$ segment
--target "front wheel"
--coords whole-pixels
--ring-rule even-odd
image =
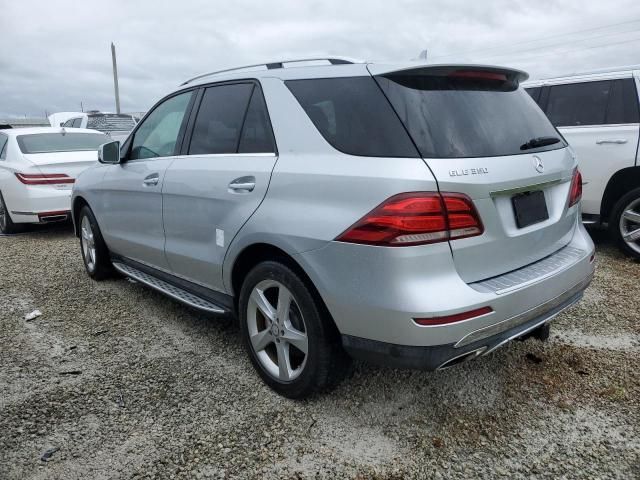
[[[319,302],[299,275],[287,266],[278,262],[266,261],[256,266],[247,276],[242,286],[239,301],[239,314],[243,339],[253,365],[264,381],[276,392],[289,398],[302,398],[336,384],[345,372],[348,364],[348,358],[342,350],[339,337]]]
[[[611,232],[621,249],[630,256],[636,259],[640,259],[640,187],[627,193],[618,201],[614,207],[612,217],[609,223]]]
[[[96,280],[102,280],[111,276],[113,272],[113,268],[109,257],[109,253],[93,213],[88,206],[84,206],[81,210],[78,218],[78,222],[80,230],[80,241],[82,257],[84,262],[85,268],[90,277]]]

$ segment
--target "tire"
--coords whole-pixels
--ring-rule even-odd
[[[5,203],[1,192],[0,194],[0,232],[4,234],[12,234],[21,232],[23,229],[22,225],[16,224],[13,222],[10,216],[9,211]]]
[[[292,399],[300,399],[335,386],[343,377],[348,368],[349,358],[342,349],[339,335],[321,302],[315,298],[314,293],[300,276],[286,265],[275,261],[266,261],[259,264],[248,273],[241,288],[239,300],[239,314],[242,337],[253,366],[266,384],[279,394]]]
[[[108,249],[104,241],[94,215],[89,207],[86,204],[80,211],[78,221],[80,237],[80,243],[82,256],[86,271],[91,278],[98,281],[111,277],[113,274],[113,267],[111,263]]]
[[[640,260],[640,188],[636,188],[621,197],[615,205],[609,223],[610,232],[621,250],[637,260]]]

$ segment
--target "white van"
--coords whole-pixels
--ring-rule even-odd
[[[527,82],[523,86],[545,112],[576,152],[584,182],[582,206],[584,223],[608,225],[611,233],[625,252],[640,260],[640,167],[638,156],[640,121],[639,95],[640,87],[640,65],[632,66]]]

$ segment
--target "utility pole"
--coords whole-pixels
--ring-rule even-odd
[[[113,69],[114,85],[115,92],[116,112],[118,114],[120,114],[120,106],[119,91],[118,80],[117,65],[116,58],[115,45],[111,42],[112,65]]]

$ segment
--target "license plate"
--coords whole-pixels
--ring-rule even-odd
[[[543,191],[533,191],[517,195],[511,198],[516,221],[518,228],[522,228],[547,220],[549,216]]]

